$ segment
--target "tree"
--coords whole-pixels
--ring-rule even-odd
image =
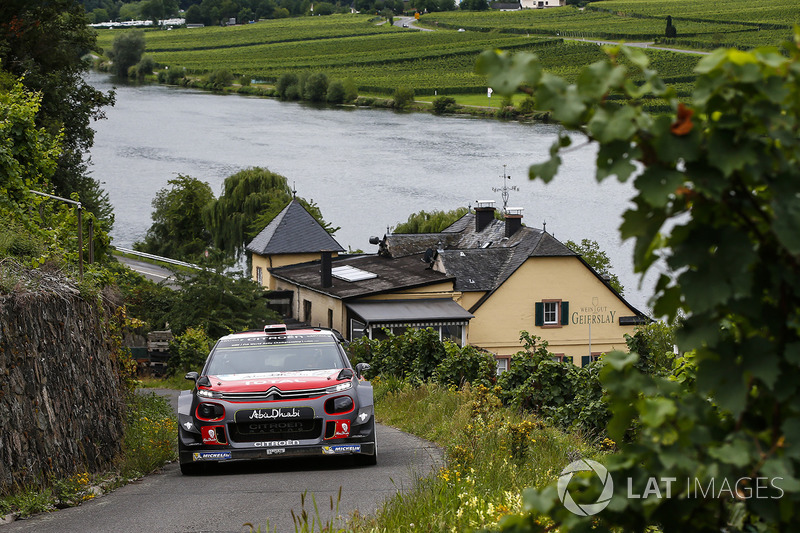
[[[209,184],[188,176],[180,175],[168,182],[171,188],[162,188],[156,195],[152,202],[153,211],[152,216],[153,223],[146,233],[144,241],[135,243],[134,249],[145,252],[191,262],[197,261],[211,245],[211,235],[204,225],[202,213],[206,206],[215,199]]]
[[[407,221],[396,226],[393,232],[402,234],[407,233],[439,233],[469,212],[467,208],[462,207],[449,211],[443,211],[435,210],[431,212],[422,211],[409,215]]]
[[[246,245],[253,238],[291,201],[293,194],[285,177],[258,167],[253,167],[239,172],[225,179],[222,196],[205,207],[203,214],[204,222],[212,235],[213,244],[230,257],[237,257],[243,253]],[[316,205],[301,198],[300,201],[328,232],[334,233],[338,228],[333,228],[322,219],[319,209]]]
[[[142,3],[140,14],[142,18],[152,21],[154,26],[158,26],[161,20],[163,20],[177,13],[178,5],[176,0],[146,0]]]
[[[36,125],[36,117],[41,107],[42,94],[28,92],[21,82],[0,70],[0,211],[18,220],[27,220],[27,206],[32,205],[33,196],[28,189],[48,189],[48,181],[56,170],[58,157],[61,149],[59,143],[61,136],[51,136],[45,129]]]
[[[344,84],[341,80],[334,80],[329,84],[326,96],[326,102],[333,104],[342,104],[345,100],[346,92]]]
[[[393,95],[393,104],[396,109],[404,109],[410,106],[414,101],[415,96],[413,88],[409,87],[401,87],[396,89]]]
[[[113,60],[113,68],[115,75],[121,78],[127,78],[129,68],[137,64],[141,59],[145,49],[145,42],[144,33],[140,30],[132,30],[127,32],[121,33],[115,36],[110,54]]]
[[[676,28],[672,23],[672,17],[667,15],[666,23],[665,36],[668,38],[674,38],[677,36],[677,32]]]
[[[607,279],[609,284],[622,296],[624,292],[624,288],[621,284],[618,278],[612,271],[612,267],[610,259],[604,251],[600,250],[599,245],[596,241],[588,239],[583,239],[579,245],[569,239],[564,244],[569,248],[580,255],[598,274]]]
[[[91,126],[92,121],[103,118],[103,107],[114,104],[114,92],[104,93],[95,89],[85,81],[84,75],[89,66],[81,58],[96,48],[96,37],[93,29],[87,26],[83,7],[73,0],[4,0],[0,5],[0,31],[4,32],[0,45],[0,66],[21,80],[27,90],[41,93],[40,109],[36,116],[37,125],[46,129],[50,136],[62,135],[61,144],[62,149],[57,169],[50,179],[55,194],[65,197],[77,192],[84,207],[96,215],[107,231],[113,223],[113,213],[107,194],[101,189],[99,183],[88,175],[85,155],[93,144],[94,132]]]
[[[264,324],[277,319],[276,313],[268,308],[267,292],[248,276],[241,274],[228,275],[223,273],[224,264],[218,263],[214,265],[213,261],[204,265],[212,268],[205,268],[190,274],[176,274],[180,287],[179,294],[170,311],[168,318],[171,328],[181,334],[191,327],[201,328],[213,339],[235,332],[258,328],[263,328]]]
[[[328,88],[328,77],[323,73],[314,73],[309,76],[304,85],[304,99],[313,102],[324,102],[325,100]]]
[[[602,378],[612,414],[607,433],[620,444],[620,452],[607,458],[606,465],[615,483],[611,505],[598,515],[582,518],[564,509],[555,486],[525,492],[524,507],[551,517],[548,530],[571,531],[643,531],[654,525],[664,531],[792,531],[800,519],[800,236],[800,134],[800,31],[783,49],[716,50],[699,62],[692,102],[684,102],[656,75],[643,51],[625,47],[606,47],[607,59],[584,68],[575,86],[543,71],[536,57],[526,54],[483,53],[478,66],[495,89],[509,95],[521,86],[536,96],[538,108],[549,111],[566,128],[583,132],[598,148],[596,177],[599,181],[613,175],[623,182],[635,174],[636,194],[620,228],[622,238],[635,238],[634,266],[642,274],[663,257],[671,271],[660,274],[655,288],[654,313],[671,318],[686,313],[676,335],[679,350],[690,355],[680,359],[671,379],[645,375],[636,369],[637,354],[607,353]],[[566,132],[559,134],[548,161],[530,166],[530,177],[551,181],[560,165],[560,150],[572,143]],[[651,479],[679,478],[670,497],[627,498],[627,492],[643,496]],[[545,531],[531,516],[514,516],[502,522],[503,531]],[[581,489],[570,493],[576,502],[598,501],[603,488],[584,477]],[[646,98],[663,101],[672,111],[665,115],[650,115],[641,105]],[[712,498],[691,493],[694,482],[707,487],[715,480],[718,485]],[[624,103],[606,98],[611,92],[626,97]]]

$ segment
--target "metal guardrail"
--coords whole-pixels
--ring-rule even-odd
[[[152,260],[174,265],[200,270],[203,268],[197,265],[152,254],[141,252],[135,250],[119,247],[113,247],[118,251],[125,254],[132,255]]]

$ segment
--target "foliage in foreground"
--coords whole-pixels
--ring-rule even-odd
[[[579,517],[562,506],[555,486],[525,493],[525,513],[503,521],[503,531],[545,531],[536,516],[547,515],[561,531],[642,531],[654,525],[665,531],[792,531],[800,519],[800,231],[800,33],[796,30],[795,41],[779,49],[718,50],[699,61],[692,105],[679,104],[674,92],[648,66],[647,56],[630,47],[607,47],[608,59],[585,67],[576,86],[542,71],[536,56],[486,52],[478,65],[498,92],[511,94],[521,87],[568,129],[579,129],[598,145],[597,180],[615,176],[623,182],[636,173],[633,207],[623,215],[622,238],[635,238],[634,265],[643,274],[663,257],[672,272],[659,275],[653,312],[673,318],[685,312],[685,319],[677,333],[678,348],[695,356],[680,361],[680,371],[673,380],[644,374],[636,368],[637,354],[608,353],[601,377],[613,415],[607,431],[618,443],[633,426],[639,427],[631,443],[622,444],[620,452],[608,458],[607,466],[616,483],[608,507],[597,516]],[[560,151],[572,142],[564,131],[551,149],[551,159],[530,168],[531,177],[551,181],[561,163]],[[672,108],[672,116],[651,116],[640,108],[642,97],[659,97]],[[595,503],[602,492],[596,476],[571,495],[576,502]],[[642,86],[631,82],[629,71],[617,59],[626,55],[646,81]],[[621,93],[631,103],[621,106],[606,96]],[[710,497],[692,490],[696,483],[712,488]],[[663,476],[677,480],[667,498]],[[628,499],[627,493],[649,496]]]
[[[382,400],[376,406],[382,422],[432,441],[444,448],[446,460],[433,475],[421,478],[412,490],[396,494],[372,517],[355,517],[349,524],[353,531],[467,531],[477,528],[493,528],[504,515],[522,511],[520,491],[527,486],[541,487],[555,480],[563,467],[574,457],[600,458],[613,443],[590,443],[576,434],[567,434],[543,423],[539,418],[504,408],[495,390],[482,386],[457,388],[431,384],[414,387],[407,385],[399,387],[379,379],[374,384]]]

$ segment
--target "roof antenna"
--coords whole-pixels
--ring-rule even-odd
[[[546,234],[546,221],[547,220],[543,221],[543,230]]]
[[[293,181],[293,187],[292,189],[293,199],[296,199],[296,192],[297,194],[296,185],[296,181]]]
[[[504,163],[503,167],[504,171],[502,176],[503,180],[503,187],[499,188],[493,187],[492,191],[496,192],[501,191],[501,195],[503,200],[503,213],[507,215],[507,207],[509,196],[509,191],[519,191],[519,188],[515,186],[508,186],[506,180],[510,180],[511,176],[506,174],[506,166]]]

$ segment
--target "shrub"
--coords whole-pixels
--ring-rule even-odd
[[[190,327],[181,335],[176,336],[169,344],[170,357],[168,363],[167,375],[174,375],[190,371],[200,371],[207,357],[213,342],[211,338],[201,328],[192,328]]]
[[[304,99],[313,102],[323,102],[325,101],[328,88],[328,79],[326,74],[322,73],[315,73],[308,76],[304,83],[303,94]]]
[[[454,98],[446,96],[442,96],[437,98],[433,102],[433,112],[438,115],[449,113],[451,113],[458,107]]]
[[[234,75],[227,69],[220,69],[214,71],[205,78],[205,86],[214,90],[221,90],[231,85],[234,79]]]
[[[297,86],[298,82],[298,78],[296,74],[292,73],[287,73],[282,75],[281,75],[277,82],[276,88],[279,98],[284,99],[296,99],[294,98],[289,98],[288,93],[289,88],[293,86]]]
[[[146,55],[138,62],[137,67],[140,78],[146,75],[153,74],[156,63],[152,56]]]
[[[327,102],[334,104],[340,104],[344,102],[346,93],[343,81],[335,80],[330,83],[328,87],[326,96]]]
[[[497,364],[494,356],[487,351],[469,345],[462,348],[452,342],[444,342],[445,357],[437,367],[433,376],[434,381],[444,385],[454,385],[460,387],[466,383],[479,384],[487,386],[493,385],[496,379]]]
[[[393,100],[394,102],[393,107],[397,109],[404,109],[410,106],[414,101],[415,96],[413,88],[407,87],[401,87],[396,89],[393,95]]]

